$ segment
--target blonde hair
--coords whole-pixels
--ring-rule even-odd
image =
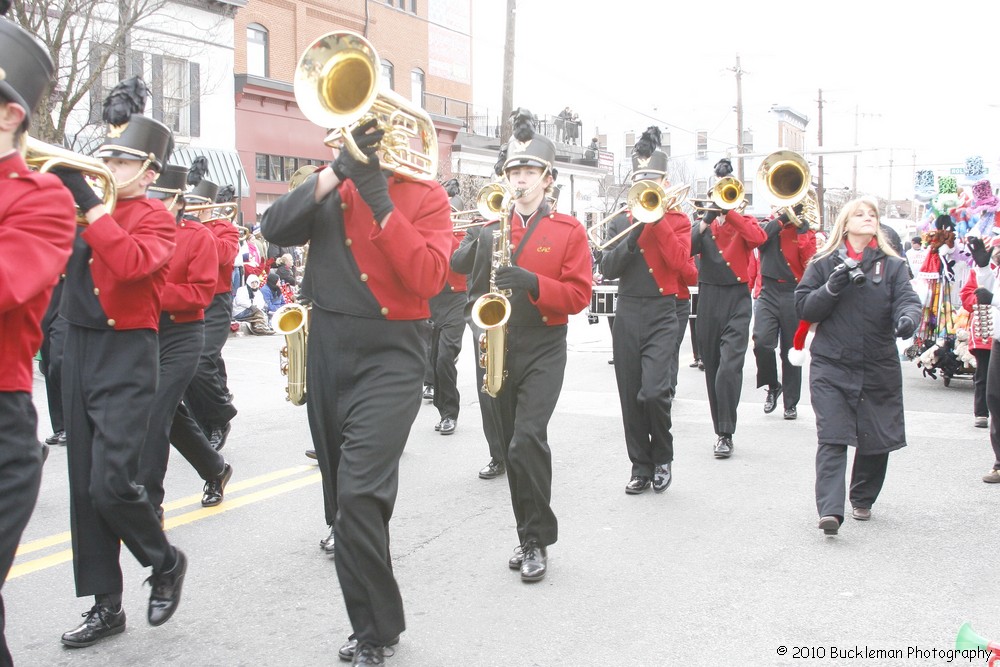
[[[846,227],[849,219],[862,206],[868,206],[874,213],[875,220],[877,225],[875,237],[878,248],[883,251],[886,255],[898,257],[897,253],[889,244],[881,228],[877,201],[870,197],[859,197],[845,203],[837,215],[834,225],[825,244],[813,256],[812,261],[817,261],[822,258],[837,252],[844,243],[847,233]]]

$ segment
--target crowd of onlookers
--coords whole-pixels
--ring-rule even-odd
[[[271,317],[282,305],[295,302],[297,298],[299,271],[304,257],[299,247],[284,247],[268,243],[262,238],[258,225],[252,229],[242,226],[239,245],[233,272],[233,301],[232,322],[233,332],[238,331],[241,323],[246,322],[252,335],[270,335],[274,333],[271,323]]]

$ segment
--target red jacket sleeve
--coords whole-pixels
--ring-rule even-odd
[[[218,269],[218,260],[216,252],[214,235],[206,228],[196,233],[191,233],[185,248],[184,258],[176,252],[171,262],[171,270],[167,281],[161,294],[161,309],[168,312],[199,310],[203,309],[211,303],[214,296]],[[182,276],[174,275],[173,263],[179,261],[185,264]]]
[[[960,298],[963,308],[972,313],[977,302],[975,292],[978,287],[978,283],[975,271],[970,271],[966,282],[962,287],[960,291]]]
[[[686,214],[678,211],[668,211],[658,223],[652,226],[658,247],[666,265],[672,270],[679,272],[687,263],[690,257],[691,245],[691,223]]]
[[[731,224],[745,241],[748,249],[756,248],[767,240],[767,236],[762,226],[758,223],[756,218],[752,216],[745,216],[732,209],[726,212],[725,221],[727,224]]]
[[[97,255],[101,257],[111,274],[120,281],[128,282],[148,277],[167,264],[174,250],[175,223],[170,213],[161,204],[158,210],[151,210],[148,219],[155,220],[155,224],[138,225],[133,231],[127,231],[118,224],[112,216],[107,214],[91,223],[83,233],[83,237]]]

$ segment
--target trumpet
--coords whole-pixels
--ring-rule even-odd
[[[362,36],[349,31],[334,31],[317,38],[301,55],[293,76],[293,92],[301,111],[311,122],[325,128],[333,128],[324,141],[328,146],[342,140],[345,148],[359,161],[367,161],[368,157],[358,147],[350,131],[373,118],[385,133],[379,147],[381,166],[399,175],[421,180],[435,178],[437,173],[438,152],[436,131],[428,114],[399,95],[381,85],[381,62],[373,46]]]
[[[627,194],[626,204],[617,211],[591,226],[587,233],[597,250],[604,250],[624,237],[639,225],[659,221],[667,211],[678,210],[690,189],[690,185],[680,185],[664,188],[656,181],[642,179],[631,186]],[[608,240],[601,242],[596,235],[599,229],[606,225],[618,215],[626,210],[630,212],[635,222]]]
[[[234,223],[238,213],[238,205],[236,202],[222,203],[218,203],[206,202],[208,203],[190,204],[186,205],[185,210],[188,213],[197,213],[208,210],[219,209],[216,219],[226,219]]]
[[[117,200],[117,190],[115,177],[107,166],[99,159],[82,155],[54,145],[46,143],[28,136],[24,152],[25,161],[30,168],[40,173],[45,173],[56,167],[67,168],[81,172],[88,180],[95,192],[101,199],[108,212],[112,212]],[[84,225],[88,222],[82,212],[77,210],[77,224]]]

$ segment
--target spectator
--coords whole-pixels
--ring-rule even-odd
[[[580,120],[578,115],[575,111],[570,111],[570,116],[566,123],[566,142],[575,145],[580,135]]]
[[[920,236],[914,236],[911,240],[911,247],[905,251],[905,256],[910,268],[911,275],[915,276],[919,273],[920,269],[924,262],[928,251],[922,247],[922,241]]]
[[[297,281],[295,269],[291,252],[282,255],[275,261],[277,277],[286,284],[292,287],[297,286]]]
[[[279,277],[276,271],[269,271],[267,278],[266,283],[261,289],[261,294],[266,305],[267,313],[272,314],[280,307],[286,303],[284,295],[279,283]]]
[[[599,146],[598,137],[593,137],[592,140],[585,153],[585,158],[589,160],[593,160],[597,159],[599,151]]]
[[[259,276],[252,274],[247,277],[245,284],[238,289],[233,301],[233,319],[238,322],[249,322],[251,333],[257,335],[268,335],[272,333],[266,316],[267,306],[259,288],[260,284]]]
[[[566,106],[557,116],[555,120],[556,130],[556,140],[562,142],[567,141],[568,137],[567,132],[567,124],[572,118],[572,112],[569,106]]]

